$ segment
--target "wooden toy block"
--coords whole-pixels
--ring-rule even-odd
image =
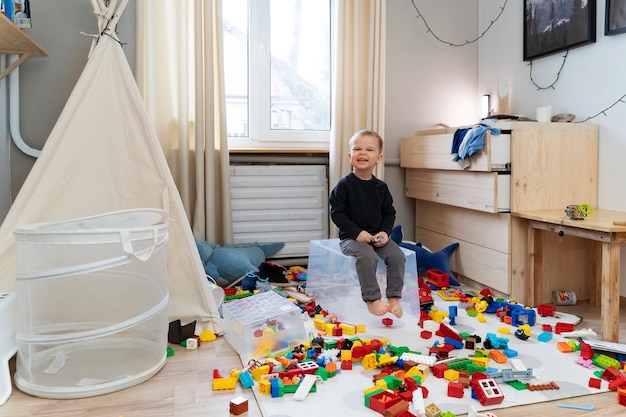
[[[441,413],[441,409],[436,405],[433,403],[431,403],[425,406],[425,413],[426,417],[440,417]]]
[[[240,415],[248,411],[248,401],[245,397],[240,396],[230,401],[230,413],[234,415]]]

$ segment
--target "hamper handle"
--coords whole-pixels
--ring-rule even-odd
[[[153,238],[152,247],[135,252],[133,247],[132,242],[129,231],[125,230],[120,230],[121,241],[122,247],[124,251],[128,256],[141,261],[147,261],[151,257],[155,250],[158,245],[158,232],[155,228],[153,231]]]

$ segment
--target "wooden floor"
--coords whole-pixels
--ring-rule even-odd
[[[227,374],[230,369],[243,367],[237,355],[223,337],[215,341],[203,344],[198,350],[189,350],[175,345],[175,355],[169,358],[163,369],[156,375],[144,383],[115,393],[82,399],[54,400],[33,397],[13,388],[13,394],[0,409],[0,417],[15,417],[29,416],[46,417],[173,417],[230,416],[229,405],[231,399],[241,395],[249,399],[249,411],[243,416],[254,417],[262,416],[251,391],[238,388],[234,391],[212,391],[213,370],[217,369],[223,374]],[[585,411],[555,407],[557,401],[495,410],[497,417],[562,416],[592,416],[596,417],[626,415],[626,407],[618,405],[616,392],[599,394],[558,401],[562,403],[581,405],[595,405],[595,411]],[[599,309],[584,303],[571,307],[558,307],[561,311],[582,315],[585,321],[577,328],[591,328],[597,331],[600,327]],[[626,344],[626,304],[622,298],[620,329],[620,342]],[[13,374],[16,361],[14,357],[9,364]],[[310,417],[304,414],[292,417]],[[372,411],[372,416],[378,415]]]

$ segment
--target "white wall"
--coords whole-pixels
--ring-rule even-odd
[[[539,91],[530,83],[527,63],[522,61],[522,35],[523,1],[509,0],[502,16],[479,42],[460,47],[448,46],[435,39],[428,31],[412,5],[417,5],[433,32],[443,40],[459,43],[475,39],[497,15],[505,0],[387,0],[386,126],[383,135],[387,143],[386,152],[387,165],[385,178],[393,192],[398,212],[398,223],[403,225],[408,238],[414,239],[414,201],[404,197],[404,171],[398,167],[400,138],[413,134],[416,130],[434,127],[441,122],[452,126],[476,123],[481,95],[488,93],[495,97],[498,78],[509,80],[510,112],[534,117],[536,107],[550,104],[555,112],[566,112],[585,117],[604,109],[626,93],[626,55],[626,34],[604,37],[604,1],[598,0],[597,43],[571,50],[555,90]],[[85,0],[56,0],[52,1],[30,1],[34,27],[27,32],[48,51],[49,57],[32,57],[21,66],[20,78],[22,86],[21,100],[23,137],[36,147],[45,141],[84,66],[90,40],[79,32],[93,33],[97,24],[90,3]],[[594,120],[600,127],[599,207],[626,211],[626,187],[622,184],[626,174],[626,141],[624,127],[626,104],[621,103]],[[552,83],[562,61],[560,54],[535,60],[533,76],[541,85]],[[119,30],[127,55],[133,56],[134,1],[130,1],[120,21]],[[32,166],[31,158],[13,152],[11,160],[12,190],[17,191]],[[0,103],[0,140],[6,141],[6,126],[2,120],[7,111],[4,99]],[[626,262],[622,262],[622,296],[626,293]],[[626,260],[626,249],[622,249],[622,255]]]
[[[610,106],[626,93],[626,34],[604,36],[605,1],[597,0],[597,23],[596,42],[570,50],[559,78],[553,89],[539,90],[530,81],[530,65],[522,60],[523,34],[523,1],[509,1],[502,16],[480,42],[479,51],[479,71],[478,94],[490,94],[496,96],[498,79],[507,79],[509,84],[509,112],[535,118],[537,107],[550,105],[554,113],[573,113],[579,121],[594,115]],[[626,175],[626,100],[590,121],[599,125],[599,143],[598,208],[626,211],[626,186],[624,182]],[[559,53],[533,60],[533,78],[541,87],[552,84],[563,62],[563,53]],[[495,17],[503,1],[479,0],[480,29],[485,28]],[[626,295],[626,262],[621,263],[621,296]],[[621,256],[626,261],[626,245],[622,245]]]
[[[20,93],[20,129],[22,137],[32,148],[41,149],[55,124],[72,90],[86,63],[92,37],[80,33],[94,34],[98,32],[97,20],[90,1],[86,0],[66,0],[44,1],[30,1],[32,27],[24,31],[47,51],[48,56],[31,56],[19,67]],[[8,205],[8,196],[5,188],[9,187],[13,198],[17,194],[34,163],[35,159],[20,152],[14,145],[10,144],[7,124],[6,120],[8,116],[7,95],[0,82],[0,160],[3,164],[10,160],[10,171],[5,165],[0,173],[0,221],[4,219]],[[125,43],[124,50],[128,57],[134,55],[134,29],[135,3],[131,0],[120,20],[118,26],[119,37]],[[10,178],[7,185],[7,174]],[[132,66],[133,60],[128,59]]]
[[[478,119],[478,44],[474,43],[461,47],[448,46],[438,41],[429,33],[423,21],[419,19],[411,0],[387,0],[387,10],[385,131],[383,136],[386,142],[385,156],[387,163],[385,169],[385,180],[393,193],[395,206],[398,213],[396,224],[401,224],[408,240],[414,240],[414,200],[404,197],[405,187],[404,170],[396,166],[390,166],[389,162],[399,159],[399,138],[413,135],[417,130],[438,127],[439,122],[454,126],[475,123]],[[478,0],[413,0],[435,34],[440,38],[453,43],[462,43],[476,38],[478,22]]]

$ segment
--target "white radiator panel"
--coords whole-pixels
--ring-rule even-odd
[[[279,258],[308,257],[310,240],[324,239],[328,238],[328,189],[325,165],[231,165],[230,172],[234,243],[263,242],[285,242],[285,247],[271,258]]]

